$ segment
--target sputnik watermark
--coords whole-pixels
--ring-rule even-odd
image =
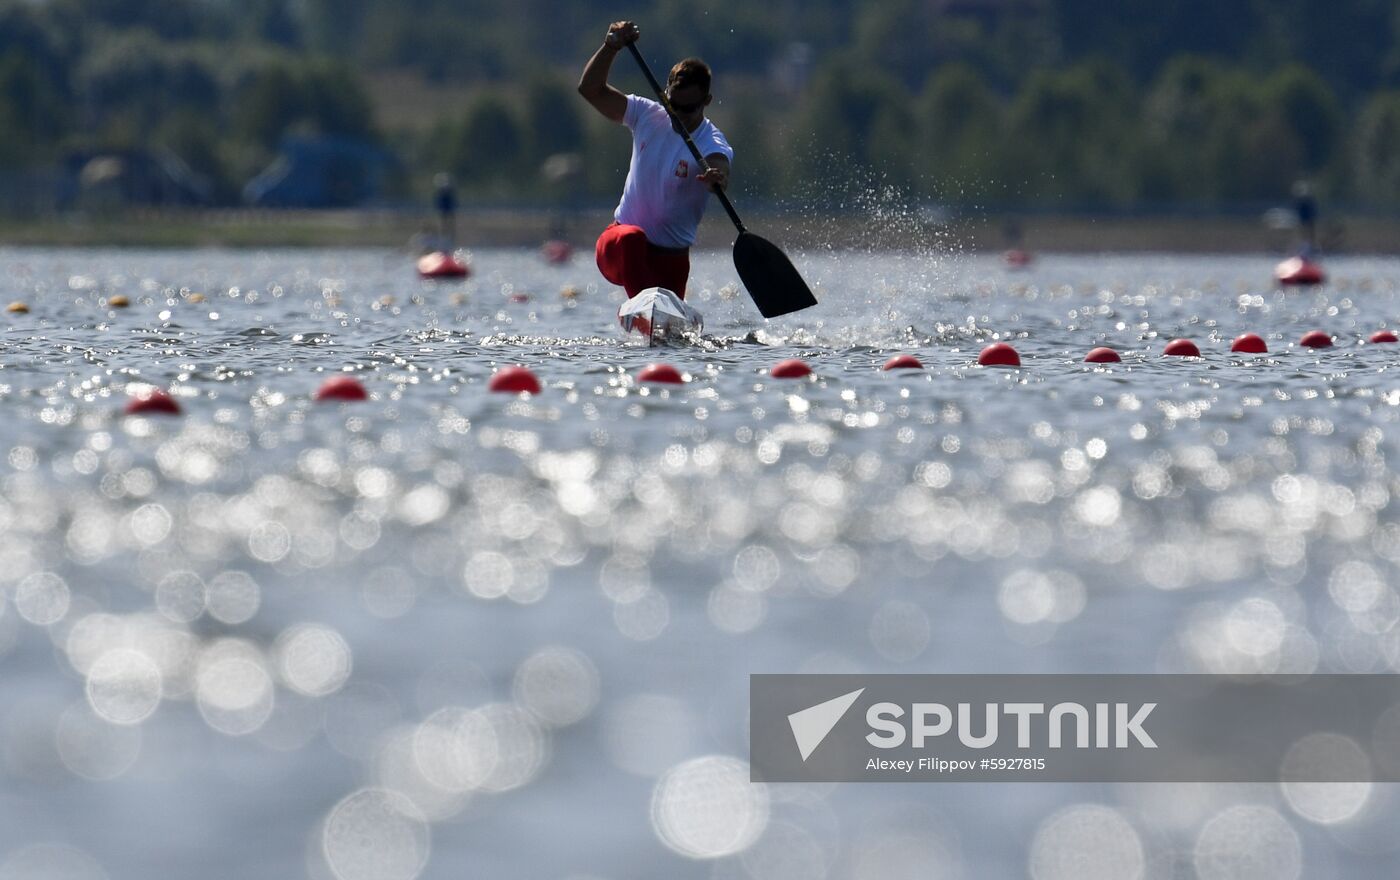
[[[751,765],[754,779],[775,782],[947,780],[1326,782],[1400,781],[1400,675],[1353,675],[1279,678],[1190,675],[988,676],[818,676],[756,675],[751,677]]]
[[[979,707],[983,712],[982,733],[974,733],[977,711],[971,703],[958,703],[955,711],[940,703],[914,703],[908,713],[910,720],[907,732],[902,720],[907,711],[897,703],[883,702],[871,706],[865,714],[872,731],[865,739],[872,746],[883,749],[897,748],[909,742],[916,748],[924,748],[928,740],[942,737],[952,731],[954,713],[957,719],[957,740],[969,749],[985,749],[998,745],[1001,728],[998,720],[1002,714],[1015,716],[1016,746],[1022,749],[1031,748],[1033,722],[1038,716],[1046,719],[1044,732],[1036,731],[1039,739],[1052,749],[1065,747],[1065,726],[1073,728],[1072,746],[1078,748],[1129,748],[1131,742],[1146,748],[1157,748],[1156,744],[1143,728],[1143,723],[1155,707],[1155,703],[1142,704],[1131,712],[1128,703],[1100,703],[1091,708],[1072,702],[1055,704],[1047,711],[1043,703],[989,703]]]

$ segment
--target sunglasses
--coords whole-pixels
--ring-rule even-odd
[[[674,112],[685,115],[691,114],[701,109],[704,105],[704,99],[688,104],[684,104],[676,102],[667,94],[667,101]]]

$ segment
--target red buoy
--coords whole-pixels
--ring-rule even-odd
[[[1253,333],[1246,333],[1237,337],[1232,343],[1231,351],[1239,353],[1262,354],[1268,352],[1267,344],[1261,336]]]
[[[637,382],[648,383],[683,384],[685,380],[677,369],[670,364],[649,364],[637,373]]]
[[[488,390],[492,392],[505,393],[522,393],[539,394],[541,390],[541,384],[535,375],[528,368],[521,366],[510,366],[501,369],[492,376],[488,384]]]
[[[1019,355],[1013,347],[1006,343],[995,343],[983,349],[979,355],[978,362],[980,366],[1003,366],[1020,367],[1021,363]]]
[[[1201,356],[1198,348],[1195,343],[1190,340],[1184,339],[1174,339],[1167,344],[1164,350],[1164,354],[1168,356],[1197,357]]]
[[[522,292],[512,292],[508,298],[511,303],[528,303],[530,298],[528,293]]]
[[[418,273],[425,278],[463,278],[468,276],[470,271],[466,261],[458,258],[453,254],[441,251],[435,251],[421,257],[417,262]]]
[[[1323,331],[1315,330],[1307,333],[1301,338],[1299,344],[1304,347],[1313,348],[1327,348],[1332,347],[1333,343],[1331,337]]]
[[[1400,341],[1400,337],[1394,332],[1390,330],[1379,330],[1372,334],[1369,341],[1374,344],[1393,343]]]
[[[359,380],[350,375],[340,375],[326,379],[315,394],[315,401],[363,401],[368,399],[367,391]]]
[[[811,375],[812,370],[805,362],[799,359],[788,359],[775,364],[770,371],[770,377],[782,379],[801,378]]]
[[[1316,285],[1325,282],[1325,274],[1318,264],[1305,258],[1296,256],[1280,262],[1275,270],[1275,277],[1280,284],[1287,285]]]
[[[163,389],[153,388],[135,392],[125,406],[125,413],[129,415],[177,415],[181,414],[181,408],[175,399]]]
[[[892,357],[883,364],[883,370],[887,371],[899,369],[922,369],[923,365],[917,357],[907,354],[901,354]]]
[[[1112,347],[1096,347],[1089,352],[1085,358],[1085,363],[1117,363],[1121,362],[1121,357]]]
[[[1004,262],[1010,268],[1024,268],[1029,266],[1033,261],[1033,256],[1030,252],[1020,249],[1009,249],[1004,254]]]

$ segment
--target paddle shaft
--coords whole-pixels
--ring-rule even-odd
[[[709,172],[709,165],[688,132],[675,114],[661,86],[654,76],[648,65],[632,41],[626,45],[640,67],[662,106],[670,118],[674,129],[680,133],[685,143],[697,161],[703,172]],[[741,234],[748,232],[732,204],[723,190],[716,188],[712,190],[718,197],[728,216]]]

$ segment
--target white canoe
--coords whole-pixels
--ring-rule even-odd
[[[621,306],[618,313],[619,323],[628,337],[645,339],[649,346],[687,341],[699,336],[703,330],[703,318],[699,311],[686,303],[670,290],[654,287],[642,291]]]

